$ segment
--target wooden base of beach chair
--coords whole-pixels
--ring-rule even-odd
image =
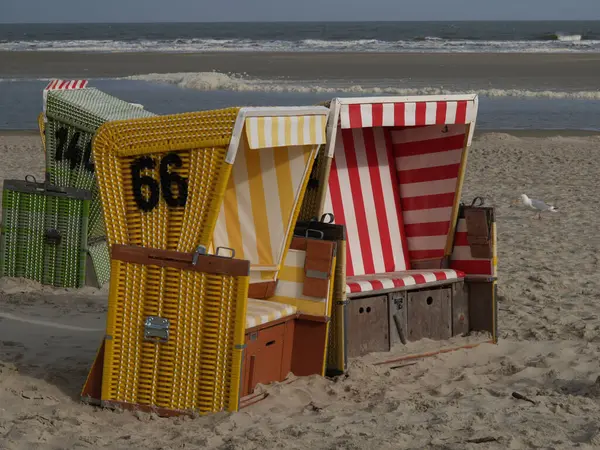
[[[390,350],[389,328],[388,295],[380,295],[371,297],[350,300],[348,307],[348,327],[346,331],[348,354],[348,358],[358,357],[371,352],[384,352]]]
[[[329,318],[322,316],[313,316],[300,313],[296,321],[294,337],[294,344],[292,358],[292,373],[297,376],[324,375],[325,369],[325,362],[328,339],[328,332]]]
[[[498,334],[497,327],[498,323],[497,316],[497,288],[496,279],[492,277],[482,277],[470,276],[465,283],[465,288],[468,292],[469,324],[469,330],[476,331],[489,332],[492,336],[492,341],[496,344]]]
[[[300,314],[282,318],[247,330],[241,394],[243,398],[252,394],[259,383],[264,385],[285,380],[290,372],[297,376],[323,375],[325,360],[325,349],[327,341],[327,319],[323,317]]]
[[[454,283],[449,287],[445,287],[438,289],[427,289],[414,292],[406,291],[395,292],[388,294],[390,331],[390,340],[391,346],[400,343],[405,344],[409,341],[414,341],[424,337],[440,340],[468,333],[469,329],[469,315],[468,288],[463,281]],[[425,326],[434,328],[428,332],[425,330]],[[410,322],[408,312],[412,309]]]
[[[291,370],[292,354],[292,348],[294,340],[294,334],[295,316],[290,316],[246,330],[244,363],[241,395],[246,396],[252,393],[257,384],[268,384],[272,382],[284,380]]]
[[[104,359],[105,343],[103,339],[97,353],[82,390],[81,393],[81,398],[82,402],[100,407],[101,401],[102,382],[104,363]]]
[[[462,280],[451,284],[417,290],[393,292],[366,297],[350,299],[348,307],[348,327],[346,337],[349,357],[358,357],[368,353],[389,351],[394,344],[412,342],[425,338],[435,340],[443,340],[468,333],[471,328],[470,310],[476,311],[475,314],[483,314],[484,318],[475,317],[476,330],[492,332],[489,325],[491,311],[486,312],[479,306],[480,302],[489,303],[482,295],[488,295],[481,282],[467,285]],[[469,301],[471,290],[475,299],[471,305]]]
[[[452,284],[452,336],[464,335],[468,333],[470,329],[470,314],[468,285],[464,282],[460,282]]]
[[[407,330],[406,337],[407,341],[417,341],[424,338],[435,340],[440,340],[449,339],[452,335],[452,311],[451,288],[440,288],[438,289],[430,289],[413,292],[407,292]]]

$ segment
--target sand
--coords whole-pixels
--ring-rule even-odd
[[[554,90],[563,91],[592,91],[600,89],[600,54],[557,54],[429,53],[352,53],[306,52],[284,53],[258,52],[230,52],[177,54],[144,52],[129,53],[37,52],[0,52],[0,78],[75,77],[116,77],[154,73],[207,72],[236,73],[261,78],[282,78],[290,80],[341,80],[351,82],[374,80],[380,85],[383,80],[404,86],[440,86],[464,89],[477,88]]]
[[[499,240],[499,343],[392,366],[372,366],[367,358],[352,361],[347,376],[332,380],[314,376],[266,388],[270,397],[238,413],[195,418],[160,419],[152,415],[102,410],[79,403],[78,395],[103,334],[107,293],[89,288],[79,291],[55,290],[22,280],[0,279],[0,448],[24,450],[47,449],[184,449],[207,448],[230,449],[296,448],[351,449],[425,448],[442,449],[591,449],[600,447],[600,341],[598,256],[600,252],[596,200],[600,193],[596,160],[600,137],[492,133],[478,134],[471,153],[463,198],[467,201],[480,194],[497,209]],[[0,134],[0,179],[42,174],[43,159],[37,135]],[[510,204],[522,193],[558,204],[560,212],[536,221],[534,212]],[[515,391],[531,399],[533,403],[510,396]]]

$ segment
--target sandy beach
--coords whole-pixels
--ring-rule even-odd
[[[10,450],[59,449],[261,449],[265,448],[360,449],[369,448],[444,449],[591,449],[600,447],[600,324],[597,304],[600,300],[599,253],[596,198],[600,195],[596,157],[600,136],[592,133],[520,132],[477,133],[469,159],[463,198],[466,202],[479,195],[496,208],[499,237],[499,345],[487,345],[420,360],[411,365],[372,366],[367,358],[351,361],[348,376],[333,380],[313,376],[290,384],[268,386],[269,398],[237,413],[194,418],[160,419],[152,415],[107,411],[79,403],[79,393],[104,332],[107,289],[56,290],[23,280],[0,279],[0,448]],[[44,162],[39,136],[35,133],[10,132],[0,134],[0,179],[21,178],[31,173],[41,180]],[[534,212],[510,204],[522,193],[557,204],[560,212],[536,221]],[[529,398],[533,403],[510,396],[515,391]]]
[[[120,77],[152,73],[216,72],[246,74],[251,77],[282,78],[293,80],[376,80],[387,79],[405,82],[417,82],[427,86],[443,84],[449,86],[457,84],[461,87],[527,88],[568,90],[573,89],[584,91],[600,89],[600,54],[542,54],[442,53],[356,53],[306,52],[284,53],[261,52],[169,53],[137,52],[133,53],[109,53],[0,51],[0,78],[75,77]]]

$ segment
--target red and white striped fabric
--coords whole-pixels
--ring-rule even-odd
[[[424,287],[429,284],[441,281],[456,281],[464,278],[465,274],[461,271],[448,269],[442,269],[431,271],[413,271],[397,274],[387,274],[379,278],[364,280],[356,280],[348,279],[346,289],[346,294],[352,294],[415,286]]]
[[[464,124],[472,122],[476,113],[477,107],[475,100],[445,101],[401,102],[389,102],[352,104],[344,103],[340,104],[340,124],[342,129],[357,128],[382,127],[417,126],[443,124]]]
[[[443,258],[449,233],[458,182],[460,166],[466,139],[466,125],[439,125],[394,129],[390,131],[397,171],[405,232],[407,240],[410,261],[438,258]]]
[[[333,212],[336,223],[345,225],[347,232],[347,276],[390,273],[410,269],[407,256],[398,191],[393,154],[389,137],[383,128],[338,130],[325,205],[324,212]]]
[[[327,154],[333,158],[323,212],[333,212],[336,222],[347,226],[347,292],[351,294],[461,279],[465,274],[453,268],[425,271],[411,271],[411,261],[443,257],[448,237],[464,148],[468,145],[467,124],[475,120],[477,109],[477,96],[447,98],[439,101],[422,97],[412,101],[408,98],[370,99],[336,99],[332,111],[336,126],[331,133]]]
[[[458,220],[454,241],[454,245],[450,263],[451,269],[459,270],[470,275],[485,275],[496,276],[496,267],[494,259],[478,258],[472,257],[470,247],[467,238],[467,230],[466,219],[463,218]]]
[[[54,79],[46,86],[45,91],[52,90],[58,90],[79,89],[84,88],[88,85],[88,80],[62,80]]]

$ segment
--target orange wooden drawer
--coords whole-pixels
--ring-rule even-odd
[[[279,320],[255,327],[247,331],[245,341],[246,346],[245,350],[242,389],[242,396],[251,394],[258,383],[265,384],[278,381],[283,381],[291,370],[292,353],[294,336],[295,316],[290,316]]]

